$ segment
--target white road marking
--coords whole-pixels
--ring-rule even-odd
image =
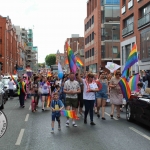
[[[132,127],[130,127],[128,128],[140,135],[149,140],[150,140],[150,137],[143,133]]]
[[[31,110],[31,106],[30,104],[29,110]]]
[[[26,121],[28,121],[29,115],[30,114],[27,114],[25,120]]]
[[[106,112],[105,113],[105,114],[109,116],[111,115]],[[119,120],[117,118],[113,117],[114,120]]]
[[[20,145],[21,143],[21,142],[25,129],[21,129],[20,133],[19,134],[18,138],[15,145]]]

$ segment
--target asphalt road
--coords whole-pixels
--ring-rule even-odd
[[[76,121],[79,127],[74,127],[70,125],[68,128],[65,126],[66,118],[62,116],[61,119],[61,131],[58,131],[57,126],[57,122],[55,122],[55,133],[53,134],[50,133],[51,129],[51,111],[49,110],[42,112],[39,106],[37,113],[32,113],[30,109],[30,100],[28,99],[25,103],[25,108],[19,108],[19,102],[17,96],[16,98],[7,102],[4,110],[3,110],[7,117],[8,123],[8,127],[6,133],[0,139],[0,150],[80,150],[78,149],[85,150],[150,150],[150,129],[142,124],[135,122],[131,123],[126,121],[125,114],[125,110],[121,115],[121,119],[117,120],[118,119],[110,119],[109,115],[110,111],[110,106],[107,106],[106,111],[106,120],[104,121],[94,116],[94,121],[96,124],[96,126],[91,126],[89,120],[87,126],[83,122],[83,117],[80,117],[80,120]]]

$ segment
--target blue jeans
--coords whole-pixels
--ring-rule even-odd
[[[95,100],[86,100],[84,99],[85,110],[84,115],[84,120],[88,119],[87,118],[88,113],[90,110],[90,119],[92,123],[93,121],[93,109]]]

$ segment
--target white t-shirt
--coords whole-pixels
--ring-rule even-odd
[[[15,89],[14,88],[14,82],[13,81],[9,81],[8,83],[10,91],[11,90]]]
[[[80,86],[78,82],[74,80],[74,81],[67,80],[64,85],[64,89],[68,91],[75,91],[76,92],[79,88],[80,90]],[[77,94],[66,94],[66,98],[70,98],[75,99],[77,98]]]
[[[141,88],[139,93],[142,95],[146,94],[145,93],[144,89],[142,88]]]
[[[95,100],[95,92],[87,92],[88,88],[87,89],[87,85],[84,78],[83,80],[82,78],[84,86],[83,93],[83,99],[86,100]],[[98,87],[96,83],[92,83],[90,84],[89,85],[90,89],[94,89],[98,88]]]
[[[47,83],[43,83],[45,84],[42,86],[42,94],[48,94],[49,92],[50,87]]]

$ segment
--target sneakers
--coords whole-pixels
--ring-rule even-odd
[[[69,122],[66,122],[66,127],[69,127]]]
[[[59,132],[61,130],[61,126],[59,124],[58,128]]]
[[[52,135],[54,132],[54,130],[51,130]]]
[[[77,124],[73,123],[72,124],[73,127],[77,127]]]
[[[92,125],[97,125],[93,122],[89,123]]]
[[[87,124],[87,120],[85,118],[84,120],[84,124]]]

